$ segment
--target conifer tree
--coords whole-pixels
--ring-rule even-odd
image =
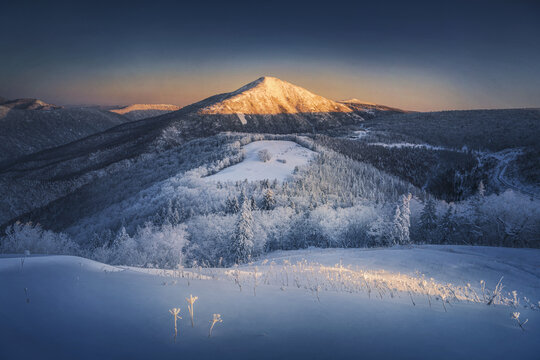
[[[240,210],[240,204],[237,198],[235,197],[231,197],[233,198],[228,198],[226,201],[227,212],[230,213],[238,213]]]
[[[269,188],[267,188],[264,194],[263,201],[263,209],[266,210],[271,210],[274,208],[276,201],[275,203],[274,195],[273,191]]]
[[[245,201],[242,206],[233,236],[231,240],[229,251],[230,257],[233,263],[239,264],[247,262],[251,259],[254,245],[253,240],[253,221],[251,207],[248,201]]]
[[[484,204],[485,200],[485,190],[483,182],[481,181],[478,186],[477,192],[472,199],[472,208],[473,212],[472,221],[470,225],[471,234],[470,235],[473,240],[475,244],[480,244],[484,235],[483,226],[486,222],[486,217],[483,212],[482,208]]]
[[[437,228],[438,224],[437,222],[436,205],[434,200],[430,197],[426,202],[422,211],[420,218],[420,228],[421,234],[424,240],[427,241],[433,242],[435,236],[434,232]]]
[[[410,244],[410,212],[409,203],[413,195],[409,194],[407,195],[402,195],[399,204],[396,206],[393,220],[394,244]]]
[[[249,199],[250,203],[251,210],[254,211],[258,210],[258,207],[255,199],[253,195],[251,195]]]
[[[454,206],[451,202],[441,221],[440,227],[441,231],[441,243],[446,244],[450,243],[452,238],[454,237],[454,234],[457,230],[457,223],[455,217],[455,210]]]

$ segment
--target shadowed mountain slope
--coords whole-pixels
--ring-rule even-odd
[[[371,103],[352,98],[354,99],[339,101],[339,103],[347,106],[367,119],[370,119],[382,115],[397,114],[408,113],[409,111],[404,110],[397,108],[390,107],[383,105]]]
[[[108,110],[110,111],[124,116],[131,120],[141,120],[147,118],[154,117],[175,111],[180,110],[178,109],[182,108],[176,105],[164,104],[134,104],[119,108],[115,108]]]
[[[10,109],[27,110],[53,110],[63,108],[60,106],[46,103],[41,100],[37,99],[27,98],[11,100],[0,98],[0,105],[6,107]]]
[[[0,126],[2,130],[0,134],[0,162],[12,161],[21,156],[37,152],[45,149],[52,148],[77,140],[129,121],[123,116],[92,108],[76,109],[68,109],[60,108],[35,110],[22,109],[18,107],[11,108],[1,105],[0,110]]]

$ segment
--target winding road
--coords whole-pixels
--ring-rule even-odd
[[[495,158],[498,162],[498,163],[495,169],[495,180],[500,183],[504,187],[509,188],[527,195],[535,199],[540,199],[540,195],[536,192],[522,184],[516,183],[512,181],[505,177],[506,172],[511,162],[515,161],[518,156],[522,154],[523,149],[517,148],[519,149],[508,149],[495,153],[487,153],[484,157],[491,158]]]

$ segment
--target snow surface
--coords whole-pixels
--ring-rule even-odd
[[[235,165],[226,168],[213,175],[206,177],[207,180],[224,182],[229,181],[241,181],[246,179],[249,181],[257,181],[267,179],[272,180],[285,181],[293,174],[295,167],[305,166],[314,157],[316,153],[292,141],[270,140],[265,140],[261,141],[256,141],[244,146],[245,157],[243,161]],[[259,159],[258,152],[265,149],[268,150],[272,156],[269,161],[264,162]]]
[[[295,263],[304,259],[330,266],[343,261],[346,265],[350,265],[364,269],[390,271],[412,275],[419,273],[443,283],[452,283],[457,285],[476,284],[481,280],[485,281],[488,286],[494,287],[502,276],[506,291],[519,290],[521,296],[540,300],[540,250],[494,247],[443,245],[421,245],[423,246],[362,249],[325,249],[313,248],[308,250],[278,251],[268,254],[264,259],[278,263],[285,261]]]
[[[407,294],[377,296],[340,290],[340,281],[335,281],[336,289],[321,290],[317,298],[311,290],[295,284],[314,280],[308,273],[310,265],[303,266],[304,273],[293,263],[286,266],[293,272],[285,273],[278,263],[299,260],[315,261],[330,266],[335,270],[348,269],[350,265],[366,268],[408,272],[424,270],[437,279],[475,284],[483,277],[489,282],[502,276],[508,280],[509,289],[525,289],[538,300],[540,275],[539,250],[449,246],[424,246],[420,247],[365,250],[312,249],[271,254],[255,263],[235,269],[182,269],[174,271],[113,267],[82,258],[67,256],[30,256],[22,262],[20,257],[0,257],[0,359],[94,359],[98,358],[169,359],[276,359],[280,358],[315,359],[357,358],[368,359],[537,359],[540,348],[540,312],[528,308],[450,300],[446,313],[434,296],[432,306],[413,292],[414,306]],[[255,271],[258,284],[254,293],[253,283],[241,281],[242,291],[231,278],[235,272],[248,274]],[[195,304],[195,327],[191,327],[185,299],[191,294],[199,298]],[[175,342],[172,317],[168,310],[180,306],[179,334]],[[513,311],[520,311],[522,320],[529,319],[523,332],[510,317]],[[207,337],[213,313],[220,313],[224,321],[215,325],[212,337]],[[266,284],[265,278],[280,278],[284,285]],[[342,266],[329,265],[340,261]]]

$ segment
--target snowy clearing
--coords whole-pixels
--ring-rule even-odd
[[[410,359],[505,358],[536,359],[539,350],[540,312],[523,303],[503,305],[456,299],[452,294],[444,301],[436,294],[424,289],[454,289],[469,282],[479,298],[483,296],[479,281],[486,280],[485,294],[490,295],[500,277],[504,276],[502,296],[515,289],[521,298],[523,293],[537,301],[540,295],[539,250],[451,246],[424,246],[369,250],[353,249],[315,249],[276,252],[252,264],[226,269],[191,269],[167,270],[114,267],[78,257],[56,256],[0,257],[0,316],[2,320],[0,328],[0,358],[20,358],[92,359],[99,358],[216,358],[253,359],[298,358],[350,358],[359,354],[365,359],[405,358]],[[192,327],[185,298],[191,295],[199,297],[194,304],[194,327]],[[175,341],[173,317],[168,310],[179,307],[178,335]],[[213,314],[220,314],[224,322],[215,324],[210,339],[208,335]],[[529,319],[522,330],[511,317],[512,312],[520,312],[520,320]],[[436,285],[422,288],[422,278],[416,271],[425,272],[428,282]],[[366,283],[372,287],[373,292],[362,291]]]
[[[226,168],[213,175],[204,178],[210,181],[241,181],[246,179],[249,181],[257,181],[267,179],[272,180],[285,181],[289,176],[293,174],[295,167],[305,165],[313,158],[316,153],[292,141],[270,140],[262,140],[253,142],[243,147],[245,154],[244,160],[238,164]],[[259,151],[267,150],[270,153],[271,159],[265,162],[260,159]]]

